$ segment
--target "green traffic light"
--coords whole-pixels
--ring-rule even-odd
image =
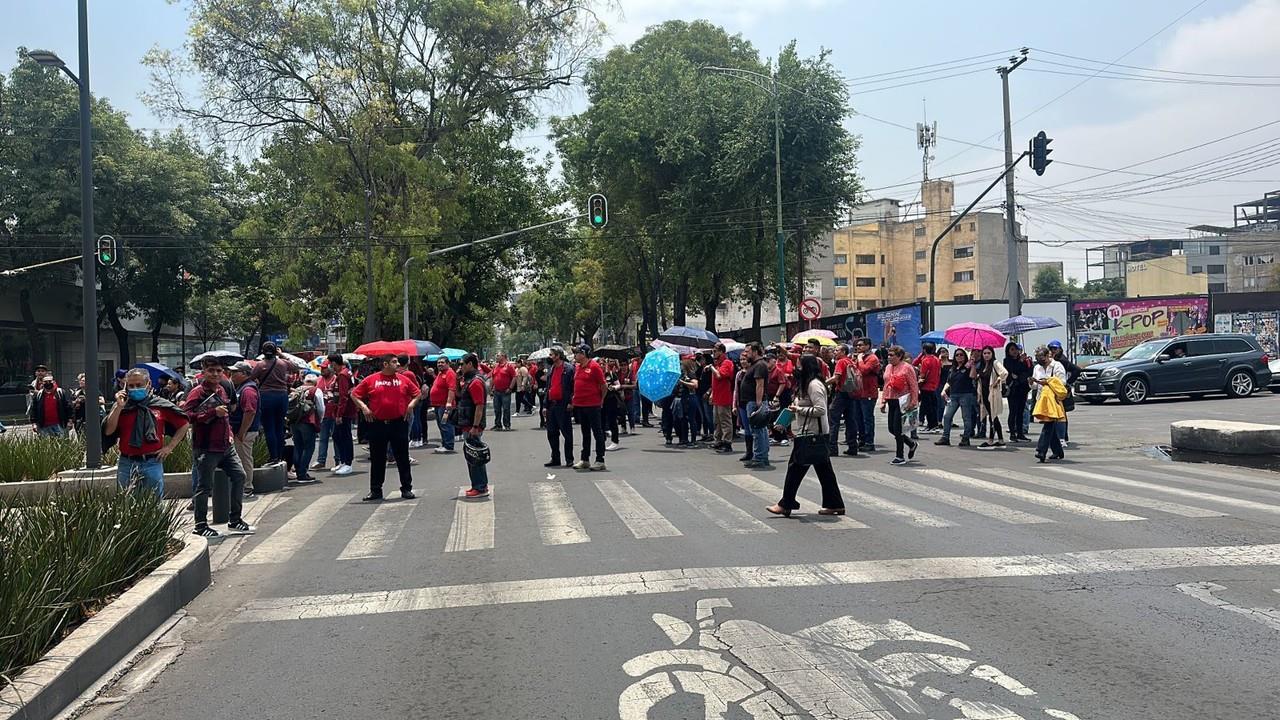
[[[597,214],[596,216],[595,214],[593,221],[598,224],[599,223],[603,222],[603,218],[601,215]]]

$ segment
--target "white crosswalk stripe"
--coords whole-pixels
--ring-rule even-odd
[[[492,549],[495,543],[495,513],[494,509],[495,495],[494,487],[490,485],[488,499],[472,500],[466,498],[465,493],[470,488],[466,486],[460,487],[455,504],[454,515],[444,549],[445,552],[453,552]]]
[[[613,510],[636,538],[641,539],[679,536],[683,534],[664,517],[629,484],[624,480],[616,478],[603,478],[595,480],[595,485]]]
[[[543,544],[548,545],[571,544],[590,542],[590,538],[567,496],[563,483],[559,481],[542,481],[530,483],[530,493]]]
[[[665,485],[685,501],[724,530],[734,534],[771,533],[777,532],[773,528],[691,479],[683,478],[665,481]]]
[[[973,498],[876,471],[841,471],[851,476],[857,477],[904,492],[951,505],[963,510],[1012,524],[1028,524],[1053,522],[1050,519],[997,504]]]
[[[374,511],[339,555],[337,559],[342,560],[365,559],[387,557],[417,504],[408,502],[385,502],[375,507]]]
[[[351,502],[352,498],[346,495],[326,495],[318,498],[287,521],[279,528],[241,558],[240,564],[275,564],[287,562],[296,551],[300,548],[341,508]]]
[[[1126,472],[1145,478],[1160,480],[1170,480],[1230,492],[1241,492],[1259,495],[1275,500],[1280,500],[1280,487],[1273,489],[1252,486],[1239,483],[1208,479],[1191,474],[1185,475],[1167,473],[1163,470],[1152,470],[1136,468],[1127,468]]]
[[[1154,510],[1180,516],[1197,518],[1210,517],[1222,517],[1224,513],[1203,508],[1116,491],[1092,487],[1054,478],[1047,478],[1001,468],[980,468],[979,472],[995,475],[1001,475],[1019,482],[1037,485],[1048,488]]]
[[[755,476],[746,474],[719,476],[724,480],[742,489],[767,502],[771,505],[777,502],[781,495],[781,488],[773,485]],[[866,525],[846,515],[844,516],[830,516],[835,521],[815,523],[818,527],[826,530],[867,529]],[[821,503],[805,490],[798,496],[816,507],[821,507]],[[812,479],[809,483],[816,483]]]
[[[896,517],[914,526],[939,528],[954,527],[956,523],[915,508],[888,500],[861,490],[855,489],[841,483],[839,486],[847,507],[864,508],[880,513]]]
[[[1150,490],[1263,512],[1280,514],[1280,505],[1269,504],[1236,497],[1220,495],[1156,484],[1148,482],[1109,476],[1091,472],[1061,467],[1048,467],[1051,471],[1119,485]]]
[[[1265,477],[1248,468],[1229,469],[1222,466],[1211,466],[1205,463],[1189,463],[1172,462],[1159,465],[1162,471],[1166,470],[1173,473],[1195,477],[1207,475],[1237,482],[1246,482],[1255,483],[1262,486],[1280,489],[1280,478],[1274,477]]]
[[[1064,512],[1080,515],[1101,521],[1131,521],[1144,519],[1143,517],[1083,503],[971,477],[939,469],[921,469],[920,473],[990,493],[1004,495],[1027,503],[1040,505]]]

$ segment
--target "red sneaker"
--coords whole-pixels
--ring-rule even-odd
[[[474,498],[485,497],[489,494],[487,490],[483,491],[478,491],[474,489],[470,489],[465,492],[465,497],[470,498]]]

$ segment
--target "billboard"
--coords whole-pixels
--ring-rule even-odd
[[[823,317],[813,321],[791,321],[787,323],[787,339],[803,331],[813,329],[829,330],[835,333],[840,341],[845,342],[851,341],[853,338],[865,335],[864,312],[855,312]]]
[[[1072,303],[1071,316],[1075,345],[1073,349],[1078,363],[1083,364],[1119,357],[1136,345],[1151,339],[1204,332],[1208,332],[1209,304],[1206,297],[1181,297],[1126,300],[1083,301]]]
[[[1264,351],[1272,357],[1276,357],[1280,346],[1280,311],[1251,311],[1249,312],[1219,313],[1215,315],[1215,332],[1229,332],[1249,334],[1256,337]]]
[[[894,308],[869,311],[865,312],[865,323],[866,335],[874,346],[887,345],[900,345],[913,356],[918,355],[921,350],[921,336],[922,318],[921,307],[918,303]]]

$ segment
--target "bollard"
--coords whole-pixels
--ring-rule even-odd
[[[229,481],[224,471],[219,468],[214,471],[214,475],[212,483],[212,524],[226,524],[229,520],[229,506],[230,494]]]

